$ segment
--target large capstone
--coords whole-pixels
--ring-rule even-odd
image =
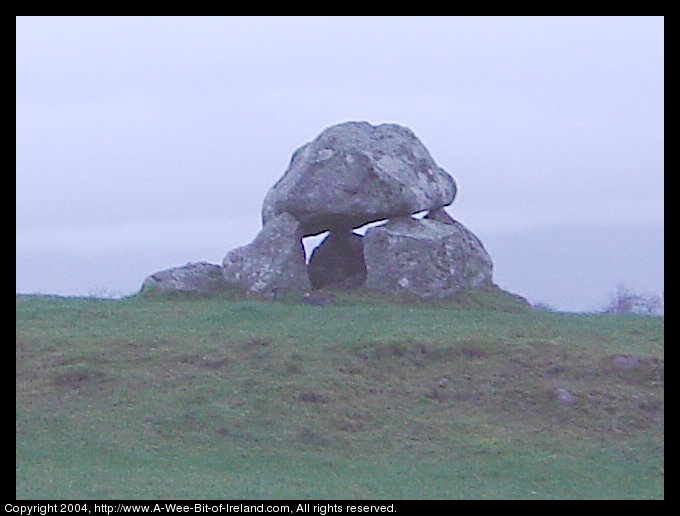
[[[370,229],[364,237],[364,256],[367,272],[366,284],[368,288],[387,293],[408,293],[427,298],[446,298],[465,288],[480,288],[492,286],[492,261],[479,239],[460,223],[450,218],[450,223],[432,218],[416,219],[405,217],[392,220],[385,225]],[[433,215],[444,220],[445,212]]]
[[[363,248],[362,237],[348,230],[337,230],[329,233],[320,245],[314,249],[309,262],[308,268],[311,284],[313,289],[326,288],[354,288],[364,284],[366,277],[366,269],[363,256]]]
[[[394,124],[372,125],[366,122],[348,122],[327,128],[313,141],[301,147],[293,154],[291,163],[281,179],[269,190],[263,203],[262,216],[264,226],[281,213],[289,213],[301,222],[304,235],[317,234],[326,230],[354,228],[382,219],[409,215],[424,210],[433,210],[453,203],[457,188],[454,179],[444,170],[437,165],[426,148],[410,129]]]
[[[166,269],[155,273],[147,277],[144,281],[142,287],[142,291],[146,293],[157,293],[178,292],[198,294],[204,294],[216,292],[220,290],[224,287],[224,283],[222,273],[222,268],[218,265],[205,262],[200,262],[196,263],[188,263],[183,266]]]
[[[300,223],[291,215],[284,213],[270,220],[250,244],[229,251],[223,261],[223,276],[227,285],[254,296],[264,298],[276,298],[278,295],[296,291],[301,292],[308,291],[311,287],[306,267],[304,250],[302,244],[302,231]]]

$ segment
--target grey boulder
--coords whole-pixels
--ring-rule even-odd
[[[364,256],[367,272],[366,284],[368,288],[387,293],[410,293],[425,298],[447,298],[464,288],[483,288],[492,286],[492,260],[479,239],[460,223],[452,219],[448,222],[425,218],[420,220],[405,217],[392,220],[384,225],[370,229],[364,237]]]
[[[557,397],[558,402],[562,405],[574,405],[579,400],[576,396],[567,390],[561,388],[557,388],[555,392]]]
[[[218,265],[205,262],[199,262],[195,263],[188,263],[183,266],[171,268],[157,272],[147,277],[143,283],[142,288],[142,292],[148,293],[153,292],[184,292],[200,294],[215,292],[220,290],[224,285],[222,273],[222,268]]]
[[[284,213],[270,220],[250,244],[229,251],[223,261],[223,276],[227,285],[250,295],[263,298],[274,298],[281,294],[297,291],[307,291],[311,288],[306,268],[304,251],[301,240],[302,234],[300,223],[291,215]]]
[[[262,212],[263,225],[282,213],[289,213],[301,222],[304,236],[315,234],[336,228],[353,228],[382,219],[409,215],[424,210],[432,210],[451,204],[457,192],[456,182],[448,173],[437,165],[426,148],[410,129],[394,124],[372,125],[366,122],[346,122],[326,129],[314,140],[295,151],[288,168],[280,180],[271,187],[264,200]]]

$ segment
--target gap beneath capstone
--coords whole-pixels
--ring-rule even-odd
[[[366,268],[363,256],[363,248],[362,239],[369,230],[386,224],[391,219],[382,219],[352,229],[348,228],[343,229],[337,228],[314,235],[307,236],[302,239],[302,243],[305,254],[305,261],[311,284],[313,289],[326,288],[355,288],[365,283],[366,275]],[[430,211],[424,210],[410,215],[415,219],[423,219]]]
[[[389,219],[382,219],[384,220],[375,221],[353,229],[353,233],[357,234],[363,237],[367,231],[372,228],[376,227],[381,226],[389,222]]]
[[[314,250],[326,239],[330,232],[325,230],[324,232],[302,238],[302,243],[305,253],[305,263],[309,264],[310,259]],[[363,237],[370,228],[381,226],[389,222],[389,219],[384,219],[372,222],[352,229],[352,232]],[[417,217],[419,213],[412,215]],[[421,213],[426,214],[427,211]]]

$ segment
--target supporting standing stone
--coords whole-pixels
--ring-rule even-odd
[[[300,223],[290,214],[282,214],[268,222],[256,237],[253,242],[245,246],[229,251],[223,261],[224,278],[227,285],[254,296],[264,298],[274,298],[280,294],[297,291],[301,292],[308,291],[311,287],[306,268],[304,250],[301,242],[302,234]]]
[[[395,219],[382,226],[370,229],[364,237],[364,255],[367,271],[366,286],[377,291],[392,293],[410,293],[426,298],[446,298],[465,288],[487,287],[492,285],[492,261],[479,239],[460,223],[449,224],[430,219],[417,220],[410,217]]]
[[[308,270],[312,287],[316,289],[323,288],[354,288],[364,284],[366,277],[366,268],[363,256],[363,245],[361,236],[353,233],[348,229],[331,231],[319,246],[315,248],[309,261]]]

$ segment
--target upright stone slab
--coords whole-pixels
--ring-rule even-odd
[[[446,223],[426,218],[419,220],[406,217],[393,220],[382,226],[370,229],[364,237],[364,256],[367,272],[366,286],[373,290],[390,293],[410,293],[425,298],[446,298],[465,288],[487,287],[492,285],[492,261],[479,239],[459,222]]]
[[[229,251],[223,261],[223,276],[227,285],[254,296],[264,298],[275,298],[277,295],[295,291],[303,292],[308,291],[311,287],[306,268],[304,251],[301,240],[302,234],[300,223],[291,215],[284,213],[270,220],[251,243],[245,246]]]
[[[363,284],[366,278],[366,267],[364,262],[362,237],[347,229],[332,231],[319,246],[314,249],[309,262],[308,269],[312,288],[339,288],[344,289],[357,287]]]

